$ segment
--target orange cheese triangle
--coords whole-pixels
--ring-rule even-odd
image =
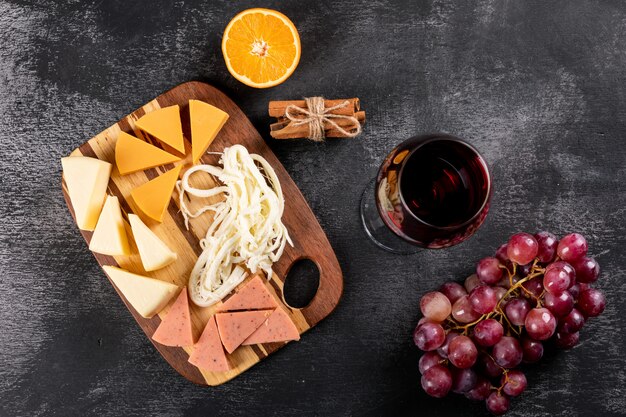
[[[178,161],[180,158],[124,132],[120,132],[115,147],[115,158],[117,167],[121,175],[125,175],[131,173]]]
[[[230,367],[220,339],[214,315],[209,320],[198,342],[194,345],[194,349],[189,358],[188,362],[197,367],[206,370],[214,372],[223,372],[228,371]]]
[[[240,290],[233,295],[218,308],[218,311],[256,310],[265,309],[272,309],[277,307],[277,303],[264,284],[262,278],[257,275],[252,279]]]
[[[300,335],[298,330],[288,314],[281,308],[276,308],[263,324],[242,343],[242,345],[246,345],[275,342],[285,342],[300,339]]]
[[[175,105],[156,110],[146,114],[137,120],[134,124],[142,130],[157,138],[162,142],[167,144],[183,154],[185,152],[179,105]]]
[[[221,340],[227,352],[231,353],[263,323],[272,312],[271,310],[261,310],[257,311],[235,312],[220,313],[215,314]]]
[[[189,104],[192,144],[192,160],[194,164],[198,162],[228,119],[229,115],[218,108],[198,100],[189,100]]]
[[[131,191],[131,195],[134,201],[144,214],[157,221],[161,222],[165,212],[170,202],[175,185],[182,167],[182,164],[159,176],[136,188]]]
[[[186,287],[184,287],[164,320],[162,321],[152,337],[153,340],[165,346],[175,346],[179,347],[190,346],[194,344],[190,314]]]

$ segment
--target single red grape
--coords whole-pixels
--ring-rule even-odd
[[[440,287],[439,291],[445,295],[449,300],[451,304],[454,304],[457,300],[463,296],[468,294],[463,286],[456,282],[446,282]]]
[[[493,319],[487,319],[480,322],[474,327],[473,332],[473,338],[478,345],[485,347],[489,347],[494,345],[503,337],[504,333],[504,329],[502,325],[497,321]]]
[[[579,296],[581,289],[581,285],[585,285],[581,283],[580,284],[578,283],[570,287],[568,290],[574,299],[575,300],[577,300]]]
[[[443,322],[451,313],[451,304],[449,299],[443,294],[436,291],[425,293],[420,300],[420,308],[423,316],[435,322]]]
[[[582,313],[578,309],[574,308],[566,316],[561,319],[557,328],[559,332],[568,333],[574,333],[580,331],[586,321]]]
[[[510,405],[510,401],[507,395],[494,391],[489,396],[486,401],[486,406],[488,411],[492,413],[493,415],[498,416],[505,414],[509,409]]]
[[[496,378],[503,374],[503,368],[495,362],[493,358],[485,352],[484,352],[479,355],[478,363],[478,367],[482,373],[490,378]]]
[[[478,380],[475,385],[474,388],[465,393],[465,397],[471,400],[476,401],[483,401],[488,397],[491,392],[491,383],[485,378],[481,376],[478,376]]]
[[[570,349],[577,345],[579,341],[579,332],[570,333],[564,332],[557,332],[555,336],[555,345],[559,348],[565,350]]]
[[[521,340],[521,344],[523,352],[523,361],[526,363],[533,363],[538,362],[542,358],[544,350],[543,345],[540,341],[535,340],[527,336],[523,336]]]
[[[532,308],[530,303],[526,298],[517,297],[508,301],[505,306],[504,310],[506,315],[509,320],[513,325],[520,326],[524,325],[525,319],[528,313]]]
[[[476,361],[478,355],[478,351],[475,345],[469,337],[461,335],[455,338],[450,342],[448,350],[448,359],[456,368],[464,369],[473,366]]]
[[[561,293],[557,295],[553,295],[552,293],[546,292],[544,299],[543,305],[553,313],[555,317],[562,317],[570,313],[574,307],[575,301],[573,297],[570,292],[566,290]]]
[[[527,314],[525,321],[525,327],[528,334],[531,338],[538,340],[546,340],[552,336],[556,329],[557,321],[553,314],[546,308],[534,308]]]
[[[470,368],[464,369],[452,369],[452,386],[451,390],[456,393],[462,394],[467,392],[473,389],[476,385],[478,381],[478,375],[474,370]]]
[[[598,278],[600,273],[600,267],[597,261],[593,258],[584,256],[574,261],[572,265],[576,272],[576,277],[578,282],[587,283],[591,283],[596,282]]]
[[[538,245],[538,250],[537,257],[541,263],[548,263],[554,260],[558,243],[557,237],[553,234],[545,231],[542,231],[535,234],[534,236],[537,241]]]
[[[424,391],[430,396],[438,398],[442,398],[446,396],[450,390],[452,385],[452,376],[450,371],[448,368],[441,365],[434,365],[424,372],[421,378],[421,384]]]
[[[508,242],[507,253],[510,260],[520,265],[525,265],[533,261],[537,255],[538,251],[538,244],[535,238],[531,235],[527,233],[517,233],[510,238]]]
[[[472,274],[465,280],[464,285],[465,288],[468,293],[472,291],[475,287],[481,284],[480,280],[476,274]]]
[[[556,264],[551,264],[546,270],[544,274],[543,283],[546,292],[554,294],[559,294],[568,289],[571,285],[571,278],[569,272],[559,265],[551,267]]]
[[[501,379],[502,389],[504,393],[512,397],[518,396],[526,389],[527,385],[527,380],[523,372],[516,370],[511,370],[505,375],[503,375]]]
[[[590,317],[595,317],[599,315],[603,312],[605,308],[606,302],[604,295],[599,291],[592,288],[588,288],[580,293],[577,303],[578,308],[585,316]]]
[[[424,351],[431,351],[436,349],[442,345],[445,340],[445,331],[441,325],[435,323],[427,322],[417,326],[413,334],[413,339],[416,346]]]
[[[563,237],[559,242],[557,249],[557,255],[564,261],[569,262],[574,261],[586,255],[588,247],[586,240],[581,234],[576,233],[572,233]]]
[[[463,296],[456,301],[452,307],[452,315],[454,319],[460,323],[465,324],[472,322],[476,320],[480,317],[480,314],[475,311],[474,310],[469,300],[469,296]]]
[[[507,292],[507,289],[502,287],[498,287],[500,286],[496,287],[493,287],[494,291],[496,295],[496,299],[499,301],[502,299]]]
[[[444,343],[437,349],[437,353],[444,358],[448,358],[448,354],[449,344],[452,340],[460,335],[460,334],[453,331],[450,331],[446,336]]]
[[[503,271],[500,267],[500,263],[498,259],[493,257],[487,257],[482,259],[478,262],[476,270],[476,274],[483,284],[493,285],[499,282],[503,275]]]
[[[510,261],[508,255],[508,245],[505,243],[500,246],[497,250],[495,254],[495,257],[504,265],[505,265]]]
[[[482,314],[486,314],[492,312],[495,308],[497,304],[498,300],[495,292],[493,288],[489,286],[485,285],[479,285],[470,292],[469,299],[472,307],[477,313]]]
[[[434,351],[426,352],[421,356],[419,362],[419,370],[420,374],[422,374],[431,367],[442,363],[445,360],[438,353]]]
[[[523,358],[523,352],[520,343],[516,338],[509,336],[504,336],[500,341],[493,346],[492,355],[497,364],[504,368],[513,368],[519,365]]]
[[[539,276],[534,278],[533,278],[528,281],[524,282],[522,285],[525,289],[536,297],[540,297],[544,291],[543,282],[542,278]]]

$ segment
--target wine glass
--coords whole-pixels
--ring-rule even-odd
[[[423,248],[445,248],[459,243],[470,237],[483,222],[488,212],[492,190],[490,173],[485,160],[473,146],[459,138],[444,133],[436,133],[413,137],[399,144],[384,160],[375,179],[371,181],[362,196],[360,209],[362,222],[367,234],[374,243],[387,251],[404,254],[414,253]]]

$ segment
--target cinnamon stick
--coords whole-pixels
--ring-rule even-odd
[[[331,113],[336,114],[352,116],[360,110],[360,102],[358,98],[352,98],[348,99],[326,100],[324,102],[324,107],[329,108],[341,104],[346,101],[350,103],[346,106],[335,110]],[[294,105],[301,108],[306,108],[306,102],[303,100],[294,100],[292,101],[270,101],[269,106],[269,116],[278,118],[285,116],[286,108],[290,105]]]
[[[309,126],[306,124],[296,125],[288,119],[281,117],[279,121],[270,125],[270,135],[276,139],[286,139],[307,137],[309,133]],[[325,132],[325,136],[330,137],[346,137],[344,135],[328,123],[324,123]],[[354,123],[352,120],[338,118],[333,120],[337,125],[347,130],[351,130],[355,128]],[[365,111],[359,111],[354,114],[354,116],[360,124],[364,123],[366,119]]]

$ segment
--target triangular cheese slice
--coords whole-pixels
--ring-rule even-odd
[[[138,216],[134,214],[129,214],[128,216],[132,230],[135,242],[137,246],[143,266],[146,271],[153,271],[164,267],[174,262],[177,258],[177,254],[170,249],[151,229],[146,226]]]
[[[223,111],[202,101],[196,100],[189,100],[189,104],[192,144],[192,160],[194,164],[198,162],[228,119],[229,115]]]
[[[167,315],[160,324],[152,337],[153,340],[165,346],[173,346],[182,347],[194,345],[191,320],[186,287],[185,286],[170,309]]]
[[[106,192],[112,167],[110,163],[98,159],[81,156],[66,157],[61,159],[63,170],[63,175],[74,211],[77,224],[80,229],[85,230],[93,231],[97,222],[106,196]]]
[[[121,255],[130,255],[130,248],[125,228],[118,197],[108,195],[91,239],[89,249],[94,252],[102,254],[114,256]]]
[[[175,105],[156,110],[146,114],[140,118],[135,123],[136,126],[165,143],[182,153],[185,153],[179,105]]]
[[[123,269],[111,266],[102,266],[105,272],[113,282],[118,289],[141,316],[145,318],[150,318],[163,309],[177,292],[178,288],[176,285],[163,281],[131,273]]]
[[[180,158],[124,132],[120,132],[115,147],[115,158],[117,167],[121,175],[129,174],[137,171],[144,170],[158,166],[171,163],[180,160]]]
[[[199,340],[194,346],[193,351],[189,357],[188,362],[201,369],[214,372],[223,372],[228,371],[230,367],[220,339],[215,319],[215,316],[211,316]]]
[[[259,310],[262,309],[272,309],[277,307],[277,303],[264,284],[262,278],[257,275],[253,278],[241,289],[233,295],[220,306],[217,311]]]
[[[234,312],[221,313],[215,314],[221,340],[227,352],[231,353],[263,323],[272,312],[271,310],[262,310],[258,311]]]
[[[182,164],[173,169],[132,190],[130,194],[143,213],[155,220],[161,222],[165,212],[170,202],[175,185],[182,167]]]
[[[300,339],[300,335],[295,325],[287,313],[280,307],[274,310],[274,311],[261,326],[244,341],[241,345],[248,345],[264,343],[279,342],[285,342]]]

